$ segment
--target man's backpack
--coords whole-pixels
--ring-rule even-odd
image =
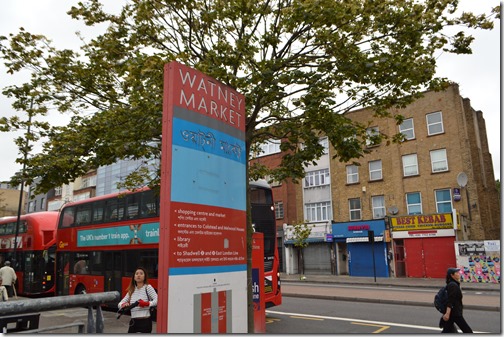
[[[438,292],[435,296],[434,299],[434,305],[435,307],[440,313],[445,314],[448,300],[448,293],[445,284]]]

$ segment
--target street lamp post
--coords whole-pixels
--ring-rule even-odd
[[[16,228],[14,240],[13,257],[13,266],[15,267],[17,262],[17,258],[16,253],[18,244],[17,241],[19,233],[20,221],[21,212],[22,208],[23,197],[24,187],[24,174],[26,166],[26,162],[28,154],[28,148],[30,131],[32,115],[33,101],[32,97],[30,105],[30,110],[28,114],[29,118],[28,120],[28,124],[26,136],[26,141],[24,151],[24,159],[22,169],[21,178],[20,193],[18,206],[17,217]]]

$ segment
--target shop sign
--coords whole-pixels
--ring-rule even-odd
[[[391,217],[390,220],[392,231],[413,231],[422,230],[445,229],[452,229],[453,227],[452,215],[449,213],[441,213],[443,214],[421,215],[413,215],[407,216]]]

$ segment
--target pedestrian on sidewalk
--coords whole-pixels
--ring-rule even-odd
[[[0,302],[4,301],[8,301],[8,296],[6,288],[2,284],[2,280],[0,277]]]
[[[446,279],[448,298],[446,313],[440,318],[440,327],[443,327],[442,333],[456,333],[458,332],[454,324],[455,324],[461,329],[463,333],[474,333],[463,316],[462,292],[460,286],[460,279],[461,277],[459,268],[448,268],[447,271]]]
[[[128,333],[152,333],[152,321],[150,315],[150,307],[156,307],[158,298],[156,291],[148,282],[147,272],[144,268],[138,267],[132,276],[131,281],[127,289],[127,293],[118,305],[118,309],[124,309],[131,306],[131,318],[129,325]]]
[[[3,281],[2,285],[5,286],[6,289],[9,297],[14,297],[14,290],[13,288],[15,283],[17,279],[17,276],[14,270],[10,265],[11,265],[10,261],[6,261],[4,266],[0,269],[0,277]]]

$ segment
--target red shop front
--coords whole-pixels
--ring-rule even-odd
[[[451,214],[437,214],[435,215],[420,215],[401,217],[396,217],[391,219],[392,236],[394,244],[394,252],[397,277],[432,278],[445,278],[447,268],[456,266],[456,257],[454,243],[456,240],[455,231],[451,219]]]

